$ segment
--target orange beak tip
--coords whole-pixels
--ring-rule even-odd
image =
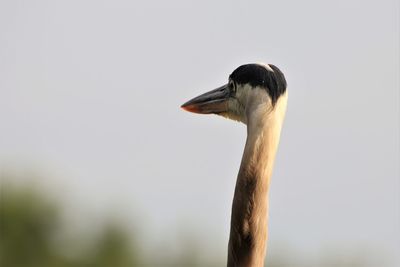
[[[186,111],[194,113],[198,113],[199,112],[198,108],[194,105],[182,105],[181,108]]]

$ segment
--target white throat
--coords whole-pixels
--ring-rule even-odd
[[[270,180],[281,131],[286,109],[287,99],[287,92],[280,97],[274,107],[268,102],[258,103],[266,99],[261,99],[252,97],[251,103],[246,108],[246,113],[250,113],[246,122],[248,135],[240,168],[236,184],[232,208],[231,226],[228,253],[228,266],[245,266],[260,267],[264,266],[264,261],[266,250],[266,242],[268,235],[268,196]]]

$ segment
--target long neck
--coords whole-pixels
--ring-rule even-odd
[[[248,127],[248,134],[239,172],[237,179],[232,207],[230,236],[228,250],[228,267],[258,267],[264,266],[264,262],[266,251],[266,244],[268,233],[268,200],[270,180],[276,152],[278,145],[282,123],[286,106],[286,102],[284,107],[279,107],[260,119],[255,116],[254,120],[247,123]]]

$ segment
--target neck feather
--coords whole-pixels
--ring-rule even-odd
[[[266,242],[268,234],[268,204],[269,186],[276,153],[279,141],[282,124],[286,108],[286,96],[285,94],[272,111],[267,111],[260,109],[254,118],[247,122],[247,129],[248,133],[242,161],[237,179],[232,207],[231,226],[228,253],[228,267],[240,267],[244,266],[253,267],[264,266],[264,261],[266,250]]]

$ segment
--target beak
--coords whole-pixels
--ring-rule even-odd
[[[227,112],[228,108],[228,100],[230,95],[229,91],[228,84],[227,84],[218,88],[203,94],[192,99],[183,104],[181,108],[187,111],[202,114],[218,114],[223,112]]]

